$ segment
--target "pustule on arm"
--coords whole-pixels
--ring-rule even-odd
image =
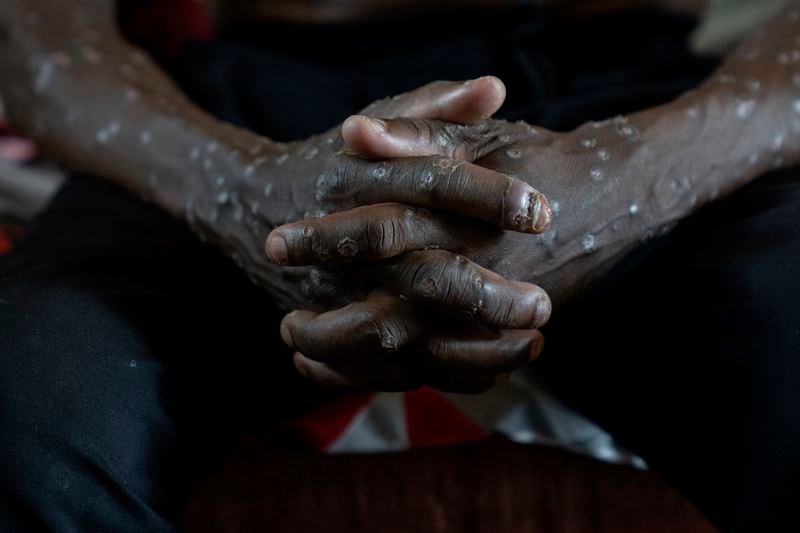
[[[552,202],[555,214],[552,229],[542,235],[526,259],[531,268],[522,273],[546,288],[556,304],[569,299],[581,286],[598,278],[641,242],[664,233],[703,206],[736,191],[770,170],[796,165],[800,156],[800,0],[795,1],[738,47],[709,78],[696,89],[668,103],[606,121],[588,123],[569,133],[555,135],[553,143],[532,149],[527,171],[544,173],[535,184]],[[530,244],[517,236],[508,236],[510,250]]]
[[[791,1],[784,10],[740,44],[725,60],[718,70],[699,88],[665,107],[670,116],[664,123],[665,140],[681,154],[683,161],[676,161],[676,167],[685,169],[684,173],[696,182],[687,194],[698,206],[734,191],[770,170],[793,166],[800,161],[800,1]]]
[[[111,181],[147,199],[176,216],[185,217],[192,202],[205,202],[216,192],[213,181],[228,174],[241,172],[242,162],[230,157],[231,150],[241,144],[242,151],[261,151],[266,155],[281,150],[275,143],[217,121],[193,105],[149,57],[122,39],[116,29],[114,2],[110,0],[4,0],[0,9],[0,90],[13,124],[37,140],[48,155],[74,171],[89,173]],[[218,150],[217,139],[225,139],[228,150]]]
[[[618,143],[607,150],[612,162],[620,159],[626,162],[619,187],[631,198],[630,209],[637,223],[632,227],[640,240],[659,234],[704,205],[733,192],[770,170],[796,165],[800,156],[800,1],[793,1],[777,16],[745,40],[701,86],[671,102],[604,123],[601,130],[584,127],[588,139],[607,129],[616,129],[622,138],[626,129],[635,132],[635,142]]]

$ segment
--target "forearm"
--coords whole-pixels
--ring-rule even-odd
[[[800,45],[797,40],[800,30],[800,2],[794,1],[778,16],[744,42],[700,88],[665,106],[633,115],[631,121],[651,124],[654,151],[669,154],[668,164],[661,163],[651,176],[642,176],[649,184],[649,202],[652,206],[656,224],[670,224],[682,218],[709,202],[735,191],[769,170],[797,165],[800,157],[800,68]],[[636,157],[642,158],[638,166],[646,170],[652,151],[640,150]]]
[[[800,2],[796,2],[741,45],[704,84],[697,89],[667,104],[605,122],[588,124],[560,139],[555,149],[572,161],[569,171],[577,176],[566,185],[548,182],[535,184],[552,200],[558,201],[560,209],[550,233],[545,234],[532,256],[535,266],[529,279],[544,285],[556,304],[569,298],[579,289],[602,275],[641,242],[666,232],[679,222],[705,205],[735,191],[771,169],[796,165],[800,156],[800,44],[796,41],[800,24],[794,10],[800,11]],[[550,168],[552,156],[544,153],[537,167]],[[551,172],[562,173],[567,169],[555,168]]]
[[[217,121],[191,104],[170,80],[150,59],[121,39],[114,26],[112,1],[6,0],[0,4],[0,91],[15,126],[35,138],[48,155],[70,170],[89,174],[112,182],[158,206],[189,225],[203,239],[212,242],[237,261],[280,302],[297,301],[297,291],[291,293],[278,268],[267,261],[263,251],[263,239],[272,227],[283,222],[297,210],[288,200],[291,180],[278,180],[275,163],[288,148],[251,133]]]
[[[187,216],[187,202],[194,198],[197,203],[212,194],[217,179],[240,174],[245,166],[242,158],[232,157],[232,151],[273,153],[281,149],[265,139],[221,123],[192,105],[165,74],[146,56],[121,39],[114,26],[112,1],[61,2],[53,0],[7,0],[0,9],[3,39],[0,46],[0,89],[14,124],[37,140],[48,154],[71,170],[88,173],[107,179],[149,200],[178,217]],[[218,139],[225,139],[225,147],[219,146]]]

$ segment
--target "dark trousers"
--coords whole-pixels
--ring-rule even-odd
[[[238,269],[161,212],[96,179],[75,176],[30,228],[26,240],[0,263],[0,530],[167,531],[190,487],[231,439],[246,432],[268,434],[283,419],[323,394],[296,376],[276,332],[280,314]],[[800,174],[787,171],[770,175],[682,223],[676,230],[636,251],[580,301],[557,312],[545,332],[549,347],[535,369],[567,400],[620,438],[684,493],[718,526],[731,531],[791,531],[800,469]],[[432,14],[416,21],[379,22],[360,28],[241,27],[212,44],[190,45],[172,71],[192,98],[221,117],[282,140],[300,138],[333,126],[371,101],[439,79],[463,79],[491,73],[503,77],[510,89],[504,116],[558,129],[663,102],[698,83],[714,66],[691,57],[683,45],[691,24],[679,18],[641,13],[565,23],[528,9],[452,20]]]

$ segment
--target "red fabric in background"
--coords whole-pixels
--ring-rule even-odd
[[[22,237],[23,231],[21,227],[16,225],[0,225],[0,255],[1,255],[9,251],[14,243]]]
[[[405,415],[410,447],[453,444],[480,440],[488,435],[454,405],[441,393],[426,387],[404,393]]]
[[[204,3],[199,0],[125,0],[120,3],[119,12],[119,23],[123,33],[129,41],[146,50],[159,62],[167,63],[176,56],[187,42],[193,40],[211,40],[214,35],[213,28]]]
[[[317,406],[300,417],[288,421],[283,425],[290,433],[296,436],[305,443],[319,450],[325,450],[332,445],[343,434],[354,419],[369,403],[375,397],[374,393],[352,393],[339,396]]]

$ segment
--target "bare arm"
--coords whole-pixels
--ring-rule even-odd
[[[376,285],[329,269],[287,267],[267,261],[263,238],[277,224],[335,210],[354,223],[365,215],[356,205],[394,201],[394,210],[411,211],[408,206],[446,208],[499,226],[520,231],[540,231],[550,219],[543,196],[520,180],[460,161],[423,156],[394,163],[364,161],[343,153],[339,128],[286,146],[222,123],[194,107],[147,57],[123,41],[114,29],[112,1],[6,0],[0,4],[0,89],[16,126],[34,136],[47,152],[71,169],[91,173],[144,197],[193,226],[196,232],[222,249],[269,292],[275,302],[287,308],[312,307],[338,302],[359,311],[361,319],[350,322],[351,328],[334,328],[320,346],[337,351],[343,340],[360,342],[357,353],[384,352],[396,363],[380,367],[391,375],[388,387],[405,387],[424,382],[452,389],[473,389],[491,386],[496,374],[525,361],[541,349],[541,334],[529,328],[543,324],[549,315],[549,299],[538,286],[510,281],[482,269],[478,270],[486,281],[478,318],[499,329],[518,328],[468,339],[447,329],[453,324],[417,305],[374,290],[365,301],[353,302]],[[497,79],[483,78],[466,82],[439,82],[369,107],[366,112],[383,117],[412,116],[467,124],[481,121],[501,106],[505,91]],[[432,251],[427,255],[410,257],[402,278],[426,268],[446,280],[474,285],[463,273],[478,267],[445,251]],[[461,317],[473,307],[454,290],[429,293],[428,304]],[[350,260],[360,251],[356,241],[336,241],[336,255]],[[474,366],[473,358],[483,365],[477,375],[470,369],[464,381],[451,383],[449,375],[461,368]],[[456,350],[473,354],[443,370],[438,362]],[[392,313],[399,309],[412,322],[399,329]],[[419,341],[427,344],[408,358],[403,346]],[[477,183],[478,195],[457,185],[464,182]],[[479,140],[478,149],[489,149],[496,141]],[[378,243],[386,235],[374,232],[370,242]],[[281,264],[280,255],[273,246],[271,251]],[[495,356],[487,364],[484,355]]]
[[[263,239],[274,225],[314,215],[321,210],[319,176],[330,174],[354,192],[340,195],[350,205],[361,181],[372,183],[372,170],[340,153],[341,143],[338,129],[295,143],[281,144],[221,122],[191,104],[172,82],[148,57],[123,40],[115,29],[114,4],[111,0],[8,0],[0,4],[0,89],[14,125],[36,138],[46,152],[72,170],[99,176],[147,199],[190,225],[201,237],[219,246],[286,307],[309,303],[301,281],[308,276],[308,269],[285,269],[266,260]],[[486,79],[473,84],[439,83],[376,105],[371,111],[386,117],[405,113],[470,123],[492,113],[501,104],[504,92],[497,81]],[[454,198],[455,209],[470,214],[476,209],[503,225],[505,208],[530,204],[529,186],[496,173],[484,174],[498,196],[476,197],[466,203]],[[402,192],[387,182],[370,201],[381,202],[381,194],[412,204],[425,200],[411,187]],[[404,166],[409,174],[431,167],[433,160],[419,159]],[[326,202],[325,210],[337,210],[336,202]],[[340,291],[326,287],[324,292],[341,295]],[[447,198],[440,198],[442,208],[448,206]]]
[[[7,0],[0,8],[0,86],[11,118],[18,127],[33,135],[49,154],[74,170],[105,177],[135,193],[151,198],[153,202],[177,216],[185,215],[184,200],[206,185],[202,180],[184,179],[183,176],[196,173],[189,156],[194,148],[202,148],[204,157],[223,174],[233,171],[229,162],[206,148],[209,142],[222,137],[253,143],[252,135],[218,122],[189,103],[168,77],[144,54],[123,40],[117,32],[114,21],[114,2],[110,0],[81,0],[73,3],[54,0]],[[266,152],[276,152],[276,146],[265,139],[257,139]]]
[[[779,15],[756,32],[728,57],[718,70],[697,89],[669,103],[604,122],[588,123],[569,133],[550,132],[523,124],[503,124],[507,144],[475,161],[485,167],[522,177],[547,194],[557,210],[552,229],[540,237],[508,233],[483,237],[479,232],[431,231],[427,234],[416,232],[406,247],[396,245],[396,252],[433,244],[462,254],[507,277],[542,283],[557,305],[599,276],[640,243],[664,232],[706,204],[734,192],[768,170],[797,165],[800,150],[800,1],[794,1]],[[400,118],[387,126],[395,138],[387,144],[388,136],[363,141],[352,147],[373,157],[401,157],[405,149],[419,144],[417,132],[425,129]],[[348,234],[358,234],[358,228],[346,227],[331,217],[318,223],[338,238]],[[314,259],[298,252],[299,263]],[[433,154],[442,150],[436,146],[428,147]]]

